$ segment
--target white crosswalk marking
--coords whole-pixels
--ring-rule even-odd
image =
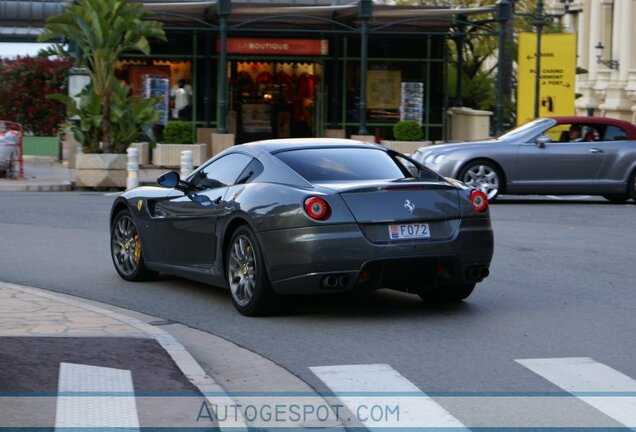
[[[573,394],[586,403],[622,424],[631,428],[636,427],[636,381],[608,366],[597,362],[589,357],[577,358],[520,359],[516,361],[546,379],[565,390]]]
[[[124,370],[80,364],[61,363],[60,366],[55,426],[56,430],[64,428],[115,428],[119,431],[139,431],[139,424],[131,372]]]
[[[371,431],[382,428],[391,427],[399,427],[422,428],[429,427],[464,428],[463,424],[423,392],[419,388],[388,365],[384,364],[367,364],[365,365],[347,365],[312,367],[311,371],[329,387],[337,397],[362,424]],[[398,407],[397,416],[393,415],[396,411],[394,407]]]

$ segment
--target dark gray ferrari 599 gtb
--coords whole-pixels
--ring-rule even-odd
[[[309,294],[390,288],[417,294],[423,298],[456,301],[465,299],[488,274],[493,251],[493,236],[485,194],[456,181],[443,178],[402,154],[380,146],[349,140],[315,139],[288,139],[266,141],[235,146],[212,158],[183,181],[175,171],[164,174],[158,178],[159,187],[140,187],[126,192],[115,200],[111,214],[111,254],[117,273],[127,281],[141,281],[163,272],[229,288],[235,308],[244,315],[261,315],[270,311],[278,295]]]

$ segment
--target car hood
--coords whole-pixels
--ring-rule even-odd
[[[470,150],[479,150],[496,146],[504,145],[504,141],[495,139],[487,139],[489,140],[473,141],[467,141],[455,143],[433,145],[419,148],[413,158],[419,162],[423,162],[424,157],[431,154],[447,154],[459,151]]]
[[[444,152],[448,152],[462,149],[471,148],[481,148],[487,146],[498,145],[502,145],[503,141],[495,139],[487,139],[489,140],[471,141],[466,141],[454,143],[442,144],[429,146],[423,149],[426,150],[431,150]]]

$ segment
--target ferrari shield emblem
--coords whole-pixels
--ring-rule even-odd
[[[139,199],[137,203],[137,207],[138,211],[142,211],[141,210],[143,206],[143,200]]]

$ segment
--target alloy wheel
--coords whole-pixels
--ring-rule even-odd
[[[248,237],[242,234],[235,238],[234,242],[231,246],[228,263],[228,276],[230,289],[233,297],[237,304],[241,306],[245,306],[249,304],[254,296],[256,285],[256,258],[254,248]]]
[[[489,200],[494,198],[498,193],[500,186],[500,180],[497,171],[489,165],[481,164],[474,165],[467,169],[463,177],[463,182],[472,187],[485,193]]]
[[[128,276],[132,275],[138,269],[141,258],[141,242],[135,225],[130,215],[122,214],[116,222],[113,228],[112,243],[112,251],[115,264],[120,272]]]

